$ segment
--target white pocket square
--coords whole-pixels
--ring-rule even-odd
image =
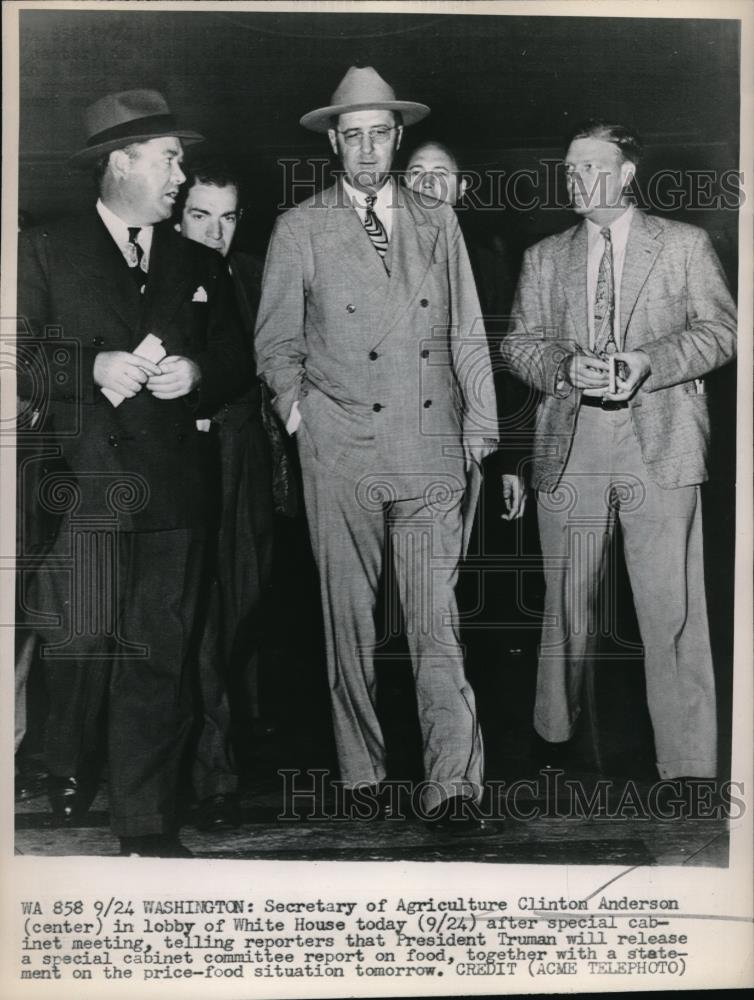
[[[203,286],[199,286],[194,293],[192,300],[192,302],[207,302],[207,295],[206,291]]]

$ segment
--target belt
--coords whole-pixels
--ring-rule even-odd
[[[603,399],[599,397],[594,397],[582,395],[581,401],[581,405],[601,409],[607,411],[612,411],[626,409],[629,405],[627,401],[611,401]]]

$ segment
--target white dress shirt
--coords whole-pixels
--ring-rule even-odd
[[[622,215],[609,226],[613,251],[613,268],[615,309],[614,314],[614,338],[619,350],[621,349],[620,331],[620,293],[624,260],[629,232],[635,209],[631,204]],[[588,252],[587,269],[587,318],[590,347],[594,348],[594,310],[597,284],[600,264],[605,248],[605,241],[601,234],[602,227],[587,219]]]
[[[125,222],[104,204],[101,199],[97,199],[96,208],[99,215],[122,254],[127,263],[131,266],[132,252],[128,247],[129,243],[129,225]],[[141,226],[136,241],[144,252],[141,266],[144,272],[148,271],[153,234],[153,226]]]

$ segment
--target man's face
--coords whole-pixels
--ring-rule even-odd
[[[418,148],[411,156],[406,172],[407,181],[412,189],[421,194],[455,206],[465,187],[465,183],[459,178],[457,162],[443,150],[430,144]]]
[[[186,180],[180,166],[183,156],[180,140],[173,137],[161,137],[137,144],[131,156],[121,158],[124,168],[120,194],[131,210],[130,217],[133,222],[148,226],[171,217],[180,185]]]
[[[399,147],[402,135],[402,127],[396,127],[393,111],[366,110],[346,113],[339,116],[337,129],[329,129],[328,134],[333,151],[339,156],[348,180],[352,185],[363,190],[376,190],[383,184],[391,168],[395,154]],[[369,130],[380,130],[384,141],[380,142],[378,138],[369,135]]]
[[[573,139],[566,154],[565,163],[568,192],[574,212],[588,219],[602,211],[620,208],[624,189],[634,172],[634,164],[624,160],[619,150],[613,143],[592,137]]]
[[[217,250],[225,257],[229,252],[238,221],[238,192],[234,184],[223,187],[196,182],[188,191],[180,223],[180,231],[183,236]]]

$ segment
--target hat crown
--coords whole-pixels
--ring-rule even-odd
[[[85,128],[89,138],[109,129],[157,115],[171,115],[170,109],[162,94],[154,90],[136,89],[107,95],[88,107],[85,113]]]
[[[396,101],[396,96],[394,90],[379,74],[373,67],[365,67],[361,68],[351,66],[332,96],[331,104],[336,105],[365,105],[371,102],[377,104]]]

